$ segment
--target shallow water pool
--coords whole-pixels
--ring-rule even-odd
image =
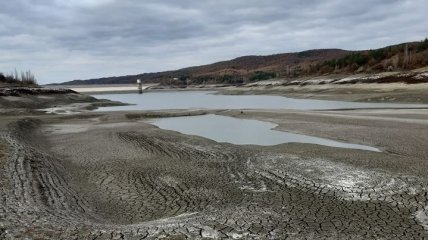
[[[267,146],[290,142],[299,143],[308,143],[341,148],[356,149],[380,152],[377,148],[363,145],[340,142],[323,138],[272,130],[279,125],[272,123],[255,120],[241,119],[230,117],[210,114],[206,115],[185,117],[163,118],[155,119],[149,122],[163,129],[176,131],[184,134],[201,136],[219,142],[225,142],[240,145],[258,145]]]

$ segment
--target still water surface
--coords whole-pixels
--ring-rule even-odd
[[[281,109],[304,110],[352,109],[375,108],[426,108],[428,105],[416,104],[370,103],[366,103],[304,99],[296,99],[279,96],[257,95],[221,95],[211,91],[160,91],[158,92],[146,92],[142,94],[131,93],[125,94],[112,94],[92,95],[97,98],[101,98],[133,104],[128,106],[108,107],[101,108],[96,111],[153,110],[194,109]],[[322,138],[273,130],[277,125],[272,123],[253,120],[247,120],[215,115],[205,115],[203,116],[183,117],[156,119],[151,123],[163,129],[172,130],[186,134],[202,136],[220,142],[225,142],[244,145],[249,144],[268,146],[291,142],[316,144],[334,147],[366,150],[371,151],[381,151],[376,148],[362,145],[340,142]]]
[[[273,130],[278,125],[273,123],[254,120],[241,119],[230,117],[210,114],[208,115],[184,117],[164,118],[156,119],[149,122],[163,129],[176,131],[184,134],[201,136],[219,142],[226,142],[234,144],[243,145],[249,144],[266,146],[292,142],[299,143],[307,143],[342,148],[367,150],[379,152],[379,149],[372,147],[363,145],[340,142],[322,138]]]
[[[305,110],[347,109],[360,108],[415,108],[428,107],[428,105],[414,104],[373,103],[365,103],[321,100],[305,99],[296,99],[279,96],[257,95],[218,95],[211,91],[161,91],[157,92],[146,92],[142,94],[131,93],[127,94],[114,94],[92,95],[97,98],[106,99],[128,103],[135,105],[112,107],[106,107],[98,109],[98,111],[112,111],[135,110],[156,110],[179,109],[282,109]]]

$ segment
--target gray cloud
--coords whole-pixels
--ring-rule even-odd
[[[327,1],[269,0],[208,0],[204,1],[188,0],[175,1],[171,0],[76,0],[72,1],[56,0],[16,0],[3,2],[0,12],[0,70],[6,72],[15,69],[32,69],[43,83],[86,78],[167,70],[194,65],[198,65],[245,55],[260,54],[268,54],[317,48],[328,48],[363,49],[380,47],[390,44],[421,39],[427,36],[428,6],[424,0],[364,0],[354,1],[332,0]]]

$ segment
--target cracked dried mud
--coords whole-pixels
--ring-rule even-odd
[[[268,147],[220,143],[203,138],[160,129],[144,122],[145,114],[132,113],[134,117],[129,118],[129,113],[85,113],[68,116],[43,115],[1,118],[0,148],[0,239],[182,239],[428,239],[428,178],[428,110],[409,110],[295,111],[223,111],[216,114],[275,122],[280,125],[276,129],[375,146],[383,150],[379,152],[334,148],[309,144],[288,143]]]

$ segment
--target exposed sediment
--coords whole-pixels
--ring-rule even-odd
[[[22,87],[20,88],[0,88],[0,113],[4,115],[22,115],[24,114],[39,115],[43,113],[56,113],[60,114],[69,113],[73,113],[81,111],[86,111],[95,109],[99,107],[108,106],[117,106],[128,105],[123,103],[106,100],[100,100],[88,95],[80,94],[72,90],[68,89],[35,88]]]
[[[141,121],[154,113],[102,113],[63,117],[51,116],[13,121],[0,135],[0,238],[89,239],[151,239],[158,238],[181,239],[185,238],[288,239],[326,238],[337,239],[428,239],[425,216],[428,203],[428,179],[422,174],[426,167],[425,142],[428,134],[420,131],[425,125],[423,112],[394,115],[373,110],[369,111],[315,113],[270,113],[244,112],[245,117],[267,119],[279,123],[281,129],[292,128],[297,131],[323,135],[314,128],[307,127],[316,122],[323,127],[324,134],[333,139],[341,128],[352,127],[360,132],[346,132],[341,139],[365,142],[364,138],[375,140],[377,145],[385,150],[381,153],[333,148],[307,144],[284,144],[270,147],[250,146],[238,146],[163,130]],[[409,145],[398,146],[394,140],[381,138],[380,122],[387,119],[386,124],[397,127],[388,137],[401,136]],[[371,117],[374,123],[369,125],[355,116]],[[234,115],[234,111],[221,114]],[[413,131],[421,133],[411,137]],[[301,129],[295,126],[299,121]]]

